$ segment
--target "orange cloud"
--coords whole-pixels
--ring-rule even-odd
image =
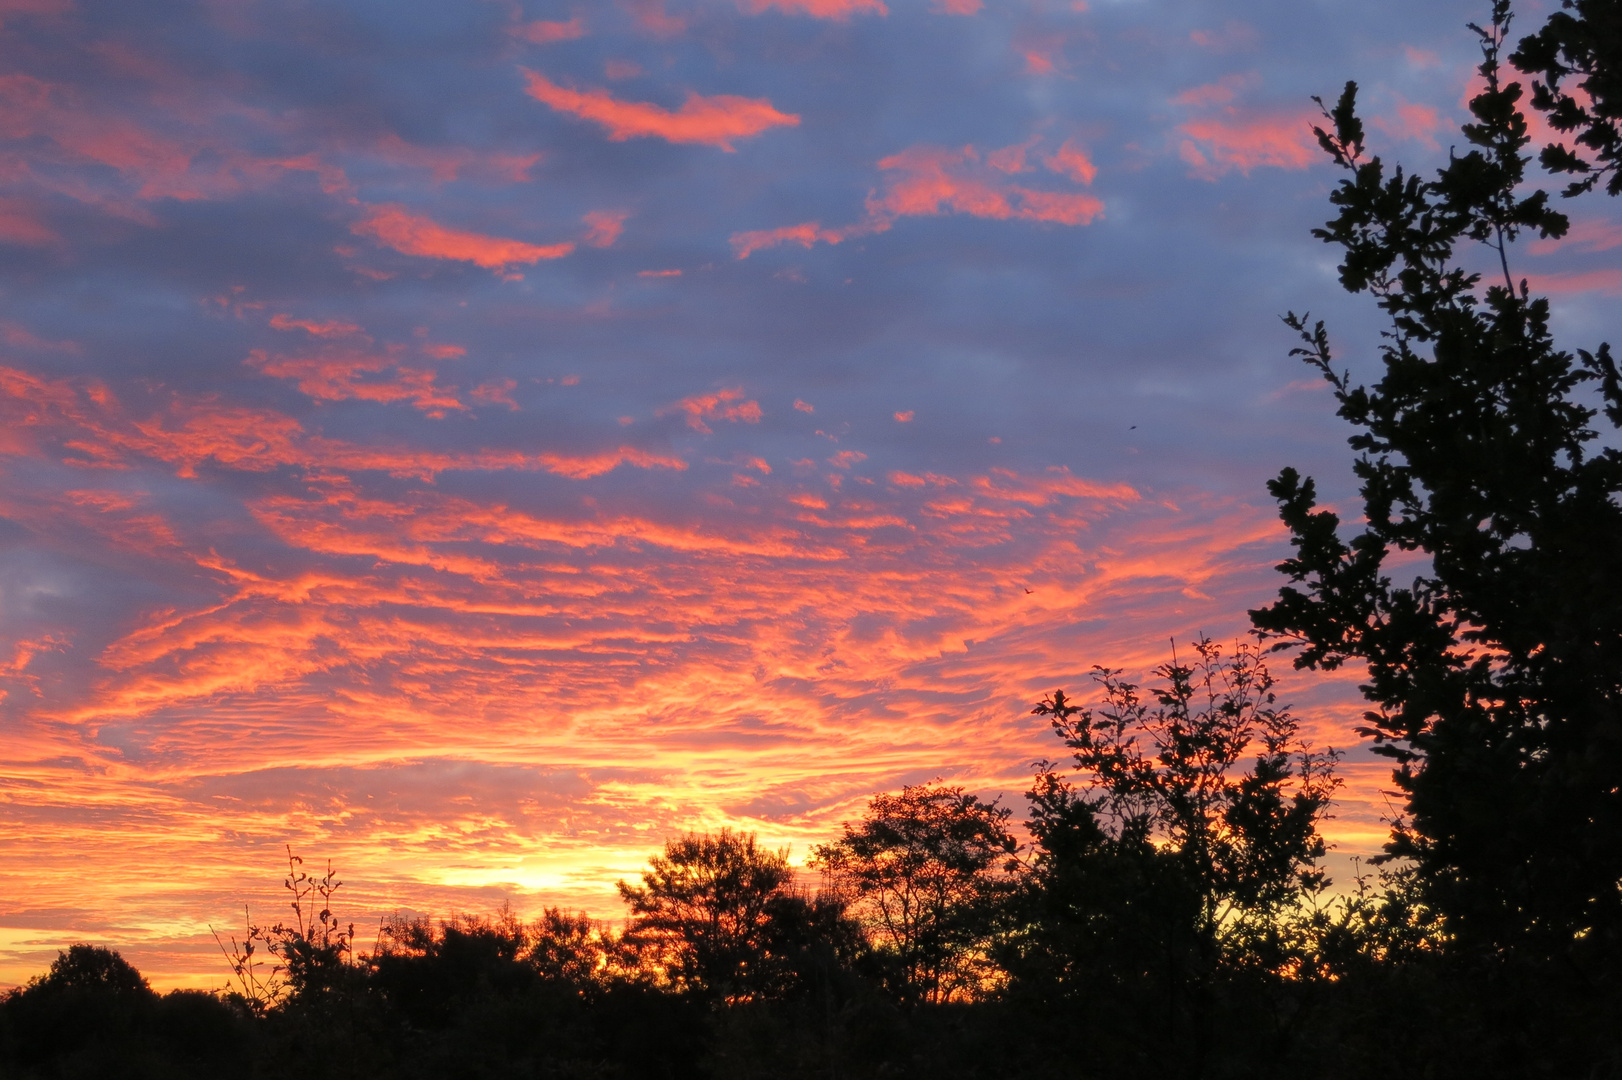
[[[740,7],[752,14],[759,14],[773,7],[787,14],[800,14],[812,17],[840,21],[848,21],[852,15],[868,13],[882,16],[888,14],[888,9],[881,0],[740,0]]]
[[[549,245],[534,245],[519,241],[448,228],[395,203],[370,208],[366,216],[351,226],[351,231],[406,254],[431,258],[471,262],[483,268],[501,271],[515,265],[527,265],[568,255],[575,249],[573,243],[566,242]]]
[[[712,429],[706,424],[706,420],[741,421],[752,424],[760,422],[763,414],[758,402],[753,400],[740,401],[744,393],[740,386],[721,390],[711,394],[697,395],[683,399],[658,411],[656,415],[662,416],[677,413],[686,413],[688,427],[705,434],[712,434]]]
[[[613,245],[621,235],[625,220],[630,216],[628,211],[618,210],[600,210],[588,212],[582,219],[588,227],[586,242],[595,247],[608,247]]]
[[[906,423],[910,422],[914,419],[915,413],[914,409],[913,410],[899,411],[894,412],[893,417],[897,422]]]
[[[658,137],[674,143],[694,143],[716,146],[731,153],[733,141],[758,135],[775,126],[798,126],[800,117],[780,112],[767,100],[730,95],[702,96],[691,92],[680,108],[673,111],[652,103],[619,101],[603,89],[576,90],[556,85],[539,73],[524,68],[529,95],[552,108],[604,126],[613,142],[638,137]]]
[[[549,21],[537,20],[512,27],[508,33],[535,44],[548,44],[563,41],[579,39],[585,35],[586,31],[582,18],[578,14],[567,21]]]

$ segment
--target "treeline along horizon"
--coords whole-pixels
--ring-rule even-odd
[[[1083,705],[1059,689],[1039,703],[1067,754],[1039,765],[1027,798],[1025,848],[1011,834],[1012,809],[937,782],[874,797],[864,816],[811,854],[823,886],[798,890],[784,854],[731,831],[676,836],[621,893],[629,915],[623,932],[553,908],[528,925],[507,912],[391,922],[364,956],[334,909],[336,876],[315,877],[289,852],[294,918],[222,943],[233,982],[227,993],[155,992],[116,952],[81,943],[64,951],[48,972],[0,999],[0,1077],[583,1078],[587,1077],[1622,1078],[1622,377],[1607,344],[1567,352],[1553,342],[1550,307],[1513,269],[1517,238],[1565,236],[1569,219],[1530,173],[1529,107],[1557,137],[1536,152],[1542,170],[1568,178],[1560,200],[1622,195],[1622,0],[1567,0],[1511,52],[1511,5],[1495,0],[1478,26],[1480,88],[1445,167],[1427,178],[1368,154],[1354,82],[1324,112],[1317,142],[1345,175],[1329,196],[1337,216],[1313,235],[1341,250],[1341,285],[1372,296],[1387,322],[1376,357],[1341,362],[1324,324],[1290,312],[1300,357],[1327,379],[1350,435],[1362,506],[1351,528],[1317,504],[1314,481],[1286,467],[1269,485],[1293,546],[1277,601],[1249,614],[1257,636],[1225,651],[1204,639],[1141,688],[1103,667]],[[1391,760],[1399,807],[1375,873],[1332,895],[1319,827],[1336,791],[1335,752],[1305,745],[1265,666],[1270,653],[1310,670],[1357,664],[1368,709],[1358,733]],[[1406,585],[1386,569],[1392,553],[1414,553]]]

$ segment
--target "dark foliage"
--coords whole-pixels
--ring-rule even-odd
[[[1540,163],[1552,172],[1579,175],[1563,193],[1571,197],[1593,189],[1610,174],[1604,188],[1611,196],[1622,194],[1622,0],[1562,0],[1562,10],[1553,13],[1538,33],[1524,38],[1510,60],[1524,73],[1542,77],[1533,83],[1532,106],[1545,113],[1551,126],[1561,133],[1574,133],[1574,149],[1562,143],[1548,144],[1540,153]]]
[[[957,787],[933,783],[904,788],[900,795],[875,795],[860,823],[846,823],[838,841],[816,847],[811,864],[823,871],[834,894],[850,900],[873,945],[868,967],[896,999],[903,1002],[934,1002],[977,997],[998,978],[989,954],[1013,880],[1017,843],[1006,827],[1011,811],[983,801]]]
[[[1349,659],[1367,664],[1368,733],[1399,763],[1395,779],[1408,800],[1389,853],[1412,863],[1419,897],[1442,916],[1446,935],[1463,949],[1571,960],[1616,946],[1622,918],[1622,560],[1622,453],[1597,443],[1595,396],[1613,433],[1622,422],[1622,386],[1607,346],[1573,355],[1556,348],[1548,332],[1548,302],[1514,285],[1506,247],[1525,228],[1553,237],[1567,228],[1541,192],[1521,193],[1527,138],[1519,84],[1501,82],[1498,55],[1510,21],[1506,4],[1496,4],[1493,24],[1479,31],[1487,89],[1470,103],[1477,122],[1463,129],[1473,148],[1427,182],[1365,157],[1351,84],[1318,135],[1326,150],[1352,174],[1331,197],[1342,213],[1316,235],[1345,249],[1341,281],[1352,291],[1370,290],[1392,318],[1381,381],[1366,389],[1333,368],[1325,329],[1289,317],[1307,341],[1300,353],[1324,373],[1352,426],[1367,524],[1350,542],[1340,539],[1338,516],[1315,508],[1313,484],[1287,469],[1272,485],[1297,552],[1282,568],[1292,582],[1272,607],[1252,613],[1257,627],[1300,644],[1297,665],[1331,668]],[[1479,278],[1460,267],[1455,249],[1467,239],[1494,247],[1505,278],[1478,294]],[[1384,567],[1393,552],[1422,552],[1411,585],[1397,584]]]

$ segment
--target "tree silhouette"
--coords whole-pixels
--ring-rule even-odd
[[[1469,103],[1474,120],[1462,129],[1470,148],[1428,180],[1367,157],[1351,82],[1317,134],[1324,149],[1349,175],[1330,196],[1340,215],[1313,234],[1344,249],[1340,281],[1351,292],[1370,291],[1389,316],[1381,380],[1367,388],[1334,367],[1325,328],[1289,314],[1306,347],[1295,350],[1327,378],[1353,435],[1365,523],[1351,540],[1342,540],[1338,515],[1317,508],[1313,483],[1287,468],[1270,484],[1296,551],[1280,568],[1291,582],[1272,606],[1251,613],[1256,627],[1298,647],[1296,666],[1333,668],[1350,659],[1366,665],[1367,734],[1397,763],[1396,782],[1408,800],[1386,851],[1412,863],[1417,896],[1443,917],[1448,936],[1467,948],[1552,956],[1576,942],[1610,940],[1622,926],[1622,559],[1622,453],[1597,441],[1595,402],[1615,432],[1622,423],[1622,383],[1607,346],[1574,355],[1556,348],[1548,329],[1549,305],[1510,274],[1509,245],[1524,229],[1559,237],[1568,225],[1541,191],[1522,192],[1528,138],[1519,83],[1504,83],[1498,59],[1511,22],[1508,4],[1500,0],[1479,36],[1486,89]],[[1503,279],[1483,289],[1458,249],[1472,240],[1490,249]],[[1386,560],[1405,552],[1419,553],[1408,585],[1393,581]]]
[[[1543,77],[1533,84],[1532,105],[1547,114],[1550,125],[1562,133],[1575,133],[1575,150],[1560,142],[1546,145],[1540,155],[1540,163],[1553,172],[1580,175],[1564,191],[1568,197],[1592,190],[1610,173],[1605,189],[1611,196],[1622,194],[1622,0],[1562,0],[1563,10],[1553,13],[1539,32],[1524,39],[1510,59],[1522,72]],[[1573,94],[1563,83],[1569,79],[1579,92]]]
[[[1017,843],[1007,828],[1009,811],[939,782],[902,788],[900,795],[875,795],[860,823],[844,823],[842,836],[831,844],[816,846],[812,863],[828,875],[836,889],[854,900],[853,908],[884,956],[895,963],[891,987],[902,1000],[936,1002],[979,991],[990,974],[987,954],[1000,900],[1009,893]]]
[[[1302,740],[1297,719],[1276,701],[1272,678],[1255,647],[1242,641],[1226,659],[1218,645],[1202,637],[1189,664],[1174,659],[1156,670],[1164,684],[1146,694],[1111,668],[1094,669],[1104,700],[1096,709],[1077,706],[1058,690],[1035,707],[1070,749],[1086,787],[1078,792],[1046,762],[1033,791],[1033,831],[1040,844],[1036,865],[1058,871],[1065,858],[1102,850],[1139,865],[1134,874],[1159,881],[1168,897],[1182,898],[1205,960],[1283,968],[1294,960],[1280,933],[1286,918],[1328,884],[1319,864],[1326,847],[1318,829],[1338,785],[1334,750],[1315,751]]]
[[[653,856],[639,886],[616,883],[632,914],[624,940],[679,989],[731,1002],[778,994],[790,974],[785,953],[810,901],[792,892],[793,875],[785,850],[773,851],[758,846],[754,833],[738,833],[725,828],[715,833],[689,833],[667,842],[661,855]]]

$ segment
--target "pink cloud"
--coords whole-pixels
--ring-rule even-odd
[[[272,328],[284,331],[298,329],[318,337],[346,336],[360,333],[361,327],[355,324],[333,320],[319,322],[312,320],[296,319],[281,312],[270,317],[269,324]]]
[[[713,433],[706,420],[740,421],[751,424],[759,423],[763,415],[759,402],[752,400],[741,400],[743,393],[742,387],[732,387],[712,393],[688,397],[659,410],[656,415],[662,416],[685,412],[688,427],[705,434]]]
[[[1006,174],[1016,174],[1027,170],[1026,155],[1030,148],[1040,141],[1041,135],[1034,135],[1022,142],[994,150],[986,154],[986,163],[991,167]]]
[[[1253,49],[1259,44],[1259,35],[1255,28],[1241,22],[1229,20],[1220,29],[1214,30],[1197,29],[1190,32],[1189,37],[1193,43],[1203,48],[1216,52]]]
[[[1440,148],[1434,134],[1441,126],[1437,108],[1408,102],[1396,95],[1395,117],[1375,116],[1369,123],[1395,138],[1408,139],[1419,142],[1431,149]]]
[[[42,246],[56,241],[59,237],[51,228],[40,220],[34,208],[19,200],[0,197],[0,242],[29,246]]]
[[[635,62],[621,59],[610,59],[604,62],[604,76],[611,80],[622,80],[636,77],[643,74],[643,68]]]
[[[1622,295],[1622,269],[1599,269],[1594,271],[1527,275],[1531,289],[1536,292],[1560,295],[1595,292],[1611,295]]]
[[[1600,219],[1590,219],[1573,223],[1565,236],[1559,239],[1545,238],[1534,240],[1529,247],[1531,254],[1544,255],[1563,249],[1594,252],[1613,249],[1622,245],[1622,223],[1608,221]]]
[[[892,415],[897,422],[906,423],[913,421],[915,414],[915,410],[908,410],[904,411],[897,411]]]
[[[740,7],[752,14],[759,14],[773,7],[787,14],[800,14],[812,17],[837,21],[848,21],[852,15],[869,13],[883,16],[888,14],[888,9],[882,0],[740,0]]]
[[[652,103],[619,101],[603,89],[576,90],[556,85],[539,73],[524,69],[529,95],[554,109],[604,126],[613,142],[638,137],[658,137],[674,143],[696,143],[717,146],[730,153],[734,140],[755,136],[775,126],[798,126],[799,116],[778,111],[768,100],[729,95],[706,97],[691,92],[681,107],[674,111]]]
[[[1087,224],[1103,212],[1103,202],[1088,194],[1039,191],[997,181],[992,174],[976,167],[978,157],[971,146],[957,151],[932,146],[915,146],[881,160],[877,166],[889,174],[883,194],[868,199],[869,215],[880,220],[904,216],[932,216],[950,212],[997,219],[1023,219],[1071,225]]]
[[[815,410],[813,405],[800,399],[796,399],[793,406],[796,410],[810,414],[814,413]]]
[[[1180,130],[1188,137],[1181,145],[1181,156],[1193,169],[1193,175],[1211,181],[1235,169],[1246,176],[1255,168],[1266,166],[1287,169],[1304,169],[1317,162],[1321,154],[1311,132],[1312,119],[1304,114],[1274,115],[1196,120],[1181,125]]]
[[[1055,69],[1055,62],[1051,54],[1036,50],[1027,50],[1024,54],[1025,70],[1028,74],[1041,75],[1048,75],[1053,73]]]
[[[665,0],[620,0],[620,5],[630,11],[639,27],[657,37],[671,37],[681,34],[686,30],[687,22],[684,18],[669,14],[665,9]]]
[[[548,21],[538,20],[512,27],[509,32],[515,36],[534,44],[545,44],[578,39],[584,36],[586,32],[582,18],[578,14],[567,21]]]
[[[566,256],[574,250],[573,242],[544,245],[535,245],[515,240],[448,228],[424,216],[413,214],[397,203],[371,207],[365,217],[351,226],[351,231],[405,254],[440,259],[471,262],[483,268],[501,271],[515,265],[525,265]]]
[[[582,219],[588,227],[586,242],[595,247],[608,247],[613,245],[622,234],[624,221],[630,216],[628,211],[618,210],[599,210],[588,212]]]
[[[1238,93],[1259,83],[1259,76],[1254,72],[1225,75],[1215,83],[1196,86],[1183,91],[1172,99],[1174,103],[1197,107],[1227,104],[1233,101]]]
[[[983,163],[972,145],[956,150],[927,145],[915,146],[880,160],[877,166],[885,172],[882,190],[869,194],[864,221],[850,226],[827,228],[814,221],[771,229],[740,232],[730,238],[736,254],[741,260],[757,250],[793,242],[808,248],[819,242],[837,244],[850,237],[885,232],[900,217],[959,214],[1003,220],[1016,219],[1068,225],[1088,225],[1104,212],[1103,201],[1087,193],[1038,190],[1011,182],[1006,174],[1021,165],[1026,144],[995,150]],[[1085,176],[1085,157],[1068,142],[1053,158],[1060,166],[1053,171],[1075,170],[1067,175]]]
[[[972,16],[979,13],[983,6],[982,0],[934,0],[931,4],[931,12],[951,16]]]
[[[485,404],[504,404],[512,411],[516,411],[520,408],[510,394],[518,384],[510,377],[482,384],[470,391],[470,397]]]
[[[1043,159],[1043,163],[1050,171],[1063,175],[1076,182],[1089,186],[1096,177],[1097,169],[1085,152],[1071,140],[1066,140],[1055,153]]]
[[[822,228],[818,222],[806,222],[799,224],[764,230],[754,230],[737,233],[731,236],[730,242],[738,259],[745,259],[754,251],[791,242],[809,248],[818,241],[833,244],[838,244],[856,232],[857,228],[833,229]]]

